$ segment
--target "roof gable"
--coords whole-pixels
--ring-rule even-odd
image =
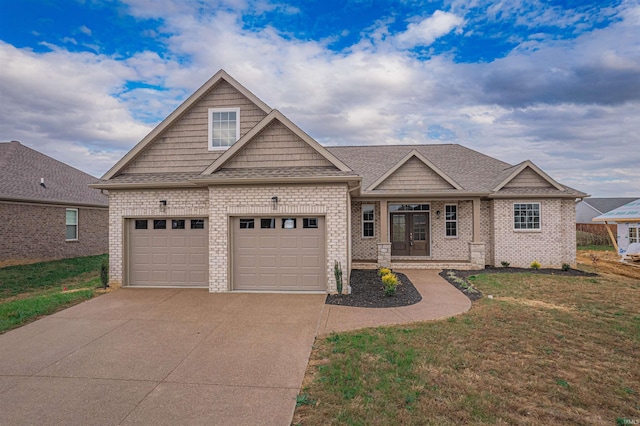
[[[640,199],[638,199],[633,201],[594,218],[593,221],[607,221],[609,220],[617,222],[640,222]]]
[[[511,173],[496,186],[493,190],[495,192],[509,188],[554,188],[560,191],[565,191],[565,188],[545,173],[529,160],[527,160],[512,168]]]
[[[58,204],[99,206],[108,207],[108,196],[95,189],[90,189],[88,185],[98,180],[94,177],[46,155],[27,147],[16,141],[6,143],[0,143],[0,199],[14,201],[36,202]]]
[[[321,167],[332,166],[343,172],[351,171],[346,165],[304,132],[277,110],[274,110],[226,151],[207,168],[203,171],[202,175],[212,174],[224,168],[269,167],[294,166],[316,166]],[[295,148],[295,153],[290,150]],[[266,153],[269,157],[265,158]]]
[[[408,154],[368,187],[365,189],[368,191],[378,190],[391,191],[405,191],[409,190],[413,191],[428,190],[463,190],[463,188],[427,159],[415,150],[413,150]]]
[[[246,133],[271,111],[271,108],[225,72],[220,70],[185,101],[145,137],[106,173],[101,179],[107,180],[124,171],[136,173],[155,172],[179,172],[200,171],[220,155],[220,152],[208,151],[207,128],[207,107],[218,107],[243,106],[241,110],[241,134]],[[167,170],[157,167],[160,163]]]

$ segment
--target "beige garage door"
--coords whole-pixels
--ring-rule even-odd
[[[245,217],[233,218],[233,254],[232,258],[233,272],[233,290],[292,291],[326,291],[324,217],[308,217]]]
[[[128,221],[128,251],[129,255],[128,270],[128,286],[165,286],[208,287],[208,231],[207,220],[203,218],[163,218],[161,219],[132,219]]]

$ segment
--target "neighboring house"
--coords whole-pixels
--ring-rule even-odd
[[[606,226],[602,223],[594,223],[593,219],[598,216],[622,206],[636,199],[637,198],[586,198],[576,204],[576,230],[596,234],[607,235]],[[611,228],[615,231],[615,225]]]
[[[89,188],[88,183],[96,182],[96,178],[27,147],[16,141],[0,143],[0,266],[38,261],[101,254],[108,252],[108,196],[99,190]]]
[[[221,69],[105,174],[101,182],[92,186],[110,190],[110,255],[112,284],[134,286],[203,286],[214,292],[246,290],[335,292],[334,265],[340,262],[346,280],[352,267],[477,268],[506,262],[527,268],[534,259],[552,268],[575,263],[575,199],[587,196],[554,180],[528,160],[514,166],[458,145],[323,147],[278,111],[269,107]]]
[[[636,243],[640,243],[640,199],[636,199],[624,205],[614,209],[594,218],[593,222],[604,222],[608,227],[610,222],[617,224],[617,234],[615,238],[610,232],[611,240],[619,255],[625,255],[630,244]]]

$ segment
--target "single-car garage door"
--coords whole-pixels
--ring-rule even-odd
[[[156,219],[129,219],[128,224],[128,286],[163,286],[208,287],[208,231],[207,220],[203,218],[160,218]]]
[[[233,271],[233,290],[291,291],[326,291],[324,217],[238,217],[232,219],[233,235],[233,253],[232,257]]]

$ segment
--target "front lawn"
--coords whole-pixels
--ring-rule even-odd
[[[100,267],[105,255],[60,260],[0,268],[0,333],[24,324],[44,315],[50,314],[64,308],[88,299],[95,295],[95,290],[100,284]]]
[[[372,425],[401,424],[620,424],[640,417],[640,281],[609,275],[598,277],[574,277],[544,276],[525,274],[482,274],[472,278],[474,284],[486,297],[476,302],[468,313],[448,320],[402,326],[386,327],[333,335],[316,340],[294,418],[294,424],[313,425],[336,424]]]

